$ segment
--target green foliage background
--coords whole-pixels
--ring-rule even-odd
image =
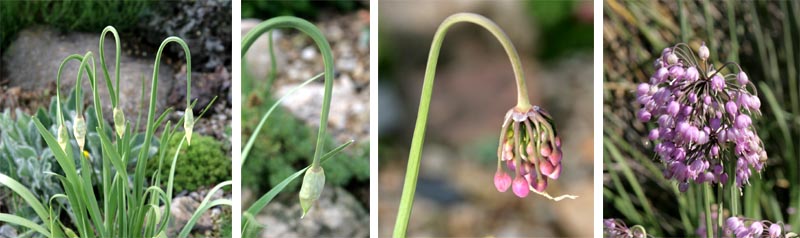
[[[256,194],[263,194],[294,172],[311,164],[313,157],[317,128],[311,128],[282,108],[278,106],[270,116],[257,138],[246,162],[242,168],[242,186],[252,188]],[[322,164],[326,175],[326,184],[344,187],[351,183],[369,181],[369,143],[358,141],[337,155],[328,162]],[[265,84],[267,79],[253,79],[243,67],[243,89],[242,96],[245,103],[242,106],[242,141],[247,141],[261,118],[275,102]],[[329,135],[325,140],[325,153],[339,145]],[[285,192],[298,191],[301,180],[296,180],[287,186]]]
[[[35,24],[42,24],[54,26],[58,29],[68,31],[78,30],[89,31],[95,31],[109,25],[115,26],[120,32],[136,25],[141,14],[151,2],[145,1],[128,0],[114,1],[93,0],[79,1],[61,1],[45,0],[43,1],[0,1],[0,48],[5,48],[18,31],[27,26]]]
[[[192,135],[192,144],[189,146],[184,145],[179,155],[176,166],[176,170],[173,184],[175,191],[179,192],[184,190],[193,191],[201,187],[210,188],[219,183],[231,179],[231,161],[223,152],[222,147],[222,143],[209,136],[200,135],[196,133]],[[166,145],[168,158],[163,161],[162,167],[160,172],[161,178],[168,178],[169,174],[169,167],[171,164],[171,158],[184,135],[184,132],[177,132]],[[147,171],[156,171],[158,168],[158,160],[154,158],[148,161]]]
[[[315,19],[323,9],[330,9],[342,12],[347,12],[352,11],[364,5],[360,2],[351,0],[341,0],[319,1],[303,0],[285,1],[281,0],[255,1],[242,1],[242,18],[254,18],[267,19],[272,17],[288,15],[308,19]]]

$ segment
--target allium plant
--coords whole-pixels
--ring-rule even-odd
[[[269,50],[272,63],[271,75],[267,83],[271,86],[275,76],[276,69],[275,58],[272,47],[271,30],[282,28],[294,28],[308,35],[320,49],[324,65],[324,73],[316,76],[306,81],[275,102],[262,118],[242,150],[242,167],[246,160],[258,134],[275,108],[289,95],[311,82],[324,75],[324,91],[322,107],[320,115],[320,122],[314,156],[312,164],[288,177],[261,197],[246,210],[242,214],[242,228],[241,233],[246,237],[253,236],[260,224],[255,220],[255,216],[279,193],[291,182],[305,173],[298,197],[303,213],[301,218],[307,214],[312,206],[319,198],[324,187],[325,175],[321,163],[340,152],[354,142],[351,140],[323,155],[323,143],[325,138],[333,85],[334,71],[333,54],[329,43],[320,30],[310,22],[296,17],[283,16],[270,19],[259,24],[244,36],[242,42],[242,58],[255,41],[263,34],[270,33]]]
[[[480,15],[469,13],[457,13],[442,21],[434,36],[427,63],[417,119],[411,145],[405,180],[393,236],[398,237],[405,237],[414,197],[433,86],[437,62],[442,43],[449,28],[458,23],[465,22],[474,23],[489,31],[502,45],[511,62],[517,85],[517,105],[509,110],[502,125],[497,154],[497,171],[494,177],[494,184],[498,191],[505,192],[511,187],[515,195],[522,198],[533,192],[553,200],[558,201],[566,198],[575,199],[577,196],[565,195],[553,198],[545,191],[548,179],[557,179],[561,172],[561,143],[550,115],[543,108],[530,104],[521,63],[517,51],[504,31],[492,21]],[[503,169],[504,165],[515,174],[514,179]]]
[[[655,121],[658,126],[649,132],[648,138],[656,143],[654,149],[665,165],[664,176],[677,181],[682,192],[687,190],[690,182],[700,183],[725,184],[732,176],[737,187],[746,185],[754,171],[758,173],[764,168],[767,154],[752,122],[753,118],[760,115],[760,101],[756,94],[755,87],[738,64],[729,62],[716,69],[709,61],[710,52],[706,44],[701,45],[696,55],[688,45],[681,43],[663,50],[661,56],[653,62],[656,70],[648,82],[640,84],[637,89],[637,102],[642,105],[637,114],[638,119],[644,122]],[[727,72],[726,68],[733,68],[733,73]]]
[[[785,225],[764,220],[758,220],[739,217],[731,217],[725,220],[723,232],[723,236],[727,237],[746,238],[768,237],[769,238],[780,238],[797,237],[797,233],[789,232]]]
[[[195,120],[192,116],[190,99],[191,77],[191,55],[185,41],[176,37],[168,37],[161,44],[155,58],[145,135],[142,144],[150,145],[157,129],[161,128],[161,141],[168,141],[178,129],[172,122],[164,120],[171,109],[166,110],[156,119],[155,107],[158,84],[158,70],[163,50],[168,43],[175,43],[181,45],[186,56],[187,70],[186,116],[177,123],[184,121],[186,136],[181,140],[171,161],[170,174],[166,181],[167,188],[158,187],[162,179],[157,170],[147,186],[145,165],[149,159],[159,159],[159,169],[167,156],[165,150],[159,150],[158,158],[150,158],[148,149],[133,150],[136,140],[119,107],[119,58],[121,51],[117,30],[110,26],[105,28],[100,38],[100,61],[112,104],[116,133],[111,133],[104,122],[101,103],[97,85],[97,74],[93,54],[89,52],[82,56],[76,54],[68,56],[59,67],[56,80],[56,109],[58,117],[53,131],[47,128],[35,117],[34,122],[38,131],[51,151],[64,174],[48,173],[62,183],[64,193],[55,195],[45,201],[41,201],[31,193],[29,189],[7,175],[0,174],[0,184],[7,187],[22,198],[36,214],[38,220],[30,220],[10,214],[0,213],[0,221],[28,228],[21,236],[32,236],[34,232],[46,237],[166,237],[167,229],[172,222],[170,210],[172,197],[175,166],[184,141],[189,142]],[[67,62],[73,60],[80,62],[77,78],[75,94],[76,112],[72,121],[73,138],[69,135],[62,111],[60,84],[61,73]],[[226,181],[212,188],[177,236],[186,238],[202,214],[213,206],[233,204],[227,199],[210,200],[212,195],[223,187],[232,185],[232,181]],[[94,126],[100,139],[102,158],[87,158],[85,153],[74,153],[71,145],[74,141],[82,152],[85,144],[88,126]],[[116,42],[116,84],[112,84],[104,57],[103,44],[106,33],[112,33]],[[83,95],[80,89],[84,74],[90,80],[96,122],[87,122],[84,118]],[[100,160],[102,175],[100,188],[96,192],[92,182],[93,176],[92,163],[88,160]],[[54,201],[65,201],[69,206],[72,223],[61,221]],[[135,164],[134,174],[129,173],[127,164]]]

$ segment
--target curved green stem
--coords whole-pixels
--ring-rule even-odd
[[[324,69],[324,94],[323,98],[322,111],[320,115],[320,122],[313,162],[311,167],[318,168],[324,140],[326,133],[328,116],[329,112],[334,75],[334,68],[332,51],[330,45],[318,28],[308,21],[299,18],[287,16],[273,18],[261,23],[251,30],[242,40],[242,58],[259,36],[271,30],[279,28],[294,28],[308,35],[318,46],[323,57]]]
[[[111,26],[107,26],[102,32],[99,42],[99,51],[101,67],[103,71],[106,84],[110,94],[110,98],[112,103],[112,107],[117,107],[119,100],[119,94],[115,90],[111,82],[110,76],[108,70],[105,60],[104,49],[104,45],[105,37],[108,32],[111,32],[115,40],[116,51],[115,56],[115,74],[116,88],[119,89],[120,87],[120,61],[121,49],[119,36],[115,28]]]
[[[437,62],[441,46],[448,29],[455,24],[462,22],[468,22],[476,24],[488,30],[502,45],[510,59],[516,80],[517,88],[517,101],[516,110],[527,111],[532,107],[528,99],[527,90],[521,62],[515,48],[506,34],[492,21],[480,15],[469,13],[458,13],[449,17],[440,25],[435,34],[429,54],[417,118],[410,151],[408,163],[400,205],[394,231],[394,237],[405,237],[414,197],[426,127]]]
[[[84,56],[77,54],[72,54],[65,58],[60,65],[57,72],[56,85],[56,103],[58,118],[57,117],[58,123],[63,124],[64,120],[62,111],[61,106],[60,85],[60,81],[61,75],[66,64],[68,62],[71,60],[75,60],[79,62],[83,62]],[[89,72],[88,64],[86,69]]]
[[[156,104],[156,95],[158,87],[158,75],[160,62],[163,51],[167,44],[174,42],[178,44],[183,48],[186,59],[186,79],[187,83],[186,88],[186,99],[187,109],[190,109],[191,91],[191,54],[187,44],[180,38],[172,36],[165,39],[161,44],[157,52],[153,68],[153,73],[151,81],[151,93],[150,97],[145,136],[143,143],[143,145],[150,145],[155,131],[154,120]],[[139,153],[135,173],[136,175],[134,181],[134,191],[136,195],[132,202],[136,203],[142,199],[142,195],[140,192],[142,190],[144,179],[144,171],[146,162],[147,150],[143,149],[139,151]]]

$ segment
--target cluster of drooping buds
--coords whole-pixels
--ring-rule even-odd
[[[752,115],[760,115],[760,100],[755,94],[755,88],[744,71],[735,63],[727,63],[723,66],[734,66],[739,72],[725,74],[708,63],[709,51],[705,44],[700,47],[697,59],[687,44],[679,44],[663,50],[662,54],[655,62],[656,72],[647,83],[640,84],[637,89],[637,100],[642,106],[637,115],[638,119],[644,122],[655,120],[659,126],[649,132],[648,138],[656,143],[654,149],[666,166],[664,173],[665,177],[677,180],[681,191],[685,191],[690,181],[698,183],[726,183],[730,173],[734,173],[736,185],[740,187],[747,183],[753,168],[758,172],[762,170],[767,156],[762,143],[752,123]]]
[[[753,237],[767,237],[771,238],[790,237],[789,233],[785,233],[782,225],[768,221],[762,221],[754,220],[738,217],[730,217],[725,222],[723,231],[726,237],[746,238]]]
[[[561,141],[554,126],[553,121],[549,114],[537,105],[526,111],[521,111],[513,107],[506,115],[500,137],[500,144],[497,152],[498,156],[498,165],[494,180],[495,186],[499,192],[505,192],[510,186],[517,197],[526,197],[531,190],[542,193],[546,188],[548,179],[558,179],[562,170],[561,165],[562,152],[561,147]],[[509,175],[502,167],[503,162],[508,169],[516,172],[513,181]]]
[[[612,219],[603,219],[603,236],[611,238],[641,238],[648,237],[644,228],[638,225],[630,228],[626,226],[626,224],[620,220],[611,218]]]

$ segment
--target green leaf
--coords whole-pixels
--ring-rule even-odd
[[[24,218],[10,214],[0,213],[0,221],[12,224],[14,224],[26,227],[34,230],[40,233],[46,237],[51,237],[50,232],[44,227]]]

